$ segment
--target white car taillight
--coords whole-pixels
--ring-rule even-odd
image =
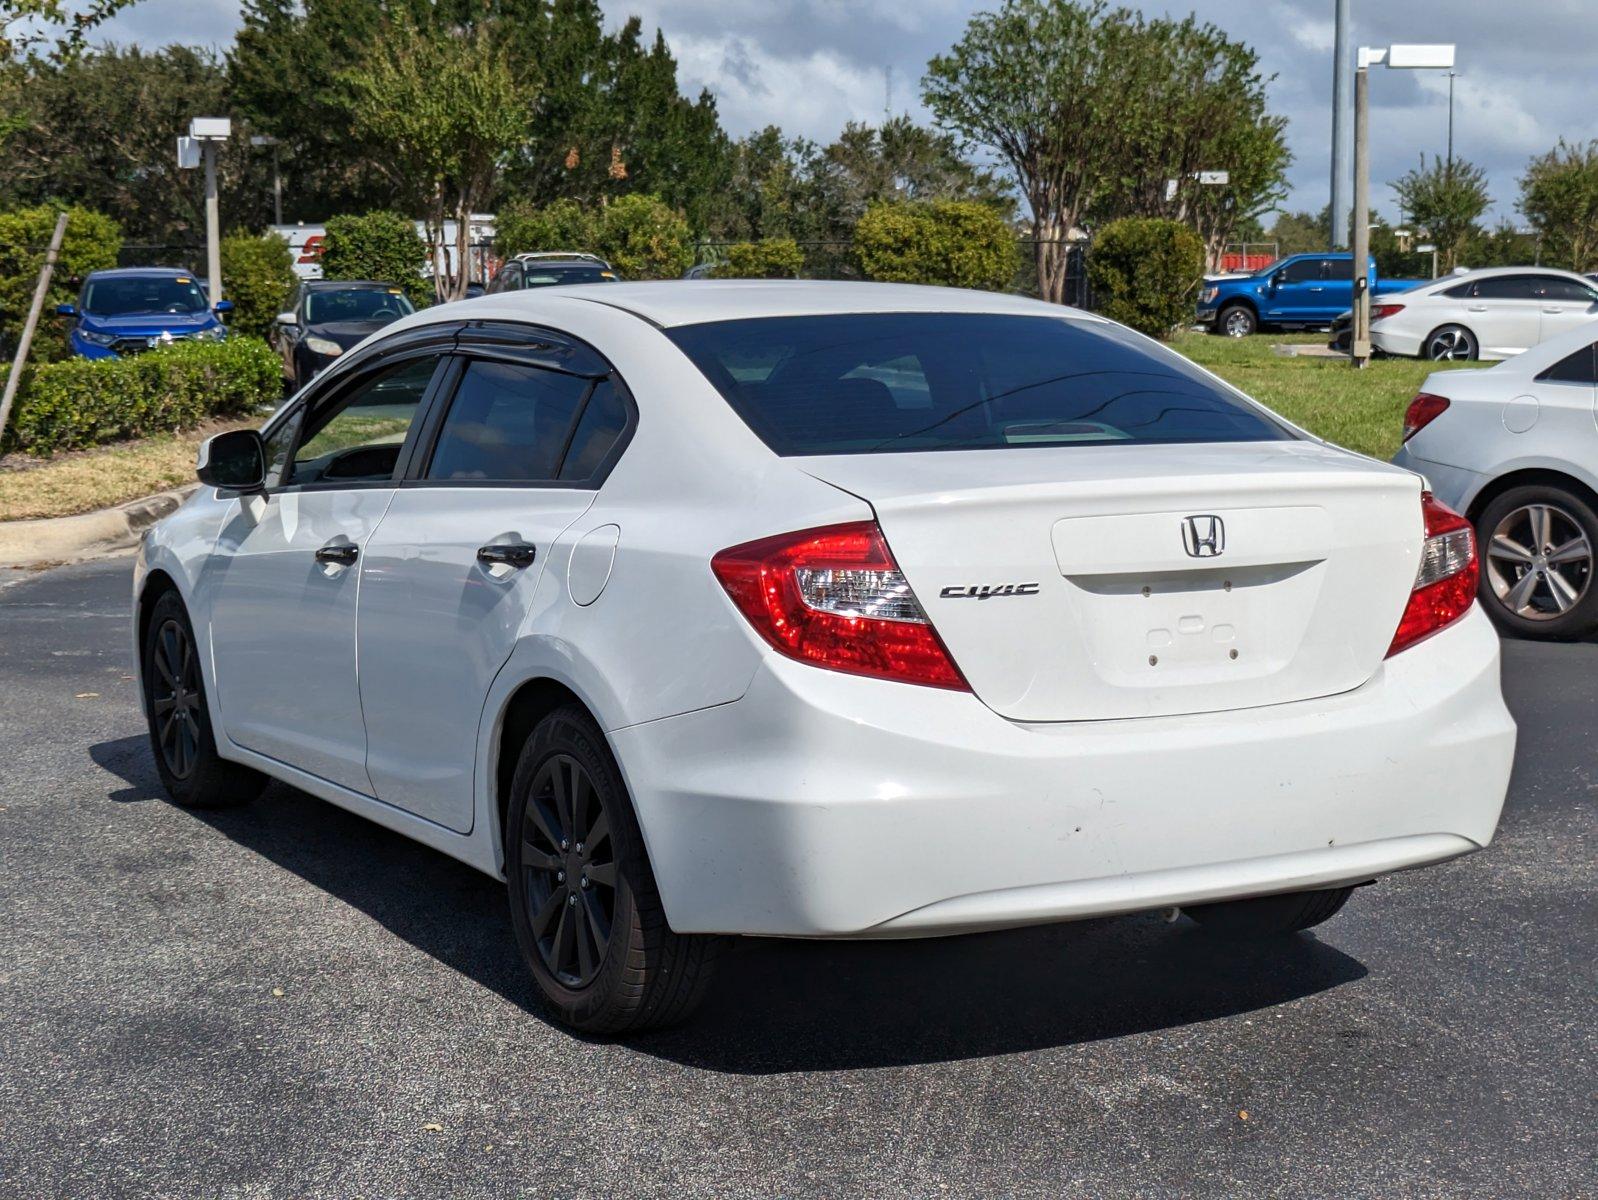
[[[958,690],[970,688],[922,610],[873,520],[783,534],[730,548],[713,556],[711,569],[743,615],[768,644],[790,658],[835,670]]]
[[[1437,501],[1430,492],[1421,492],[1425,537],[1415,583],[1386,657],[1390,657],[1451,624],[1465,614],[1476,596],[1479,568],[1473,531],[1468,520]]]

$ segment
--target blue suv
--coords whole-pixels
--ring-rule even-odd
[[[186,271],[157,268],[128,268],[92,272],[84,281],[77,305],[61,304],[56,310],[59,315],[75,319],[68,333],[69,346],[74,354],[93,359],[125,356],[178,340],[189,339],[222,341],[228,334],[218,315],[231,310],[231,302],[223,300],[213,310],[194,275]]]

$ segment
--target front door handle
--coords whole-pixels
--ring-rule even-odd
[[[1483,305],[1472,305],[1467,307],[1467,311],[1474,312],[1484,312],[1488,311],[1487,306]]]
[[[500,565],[507,565],[516,569],[523,569],[533,564],[536,558],[536,546],[523,542],[514,543],[494,543],[482,546],[476,552],[477,561],[487,566]]]
[[[1554,306],[1550,306],[1546,307],[1543,307],[1541,311],[1545,314],[1558,314],[1565,311],[1564,307]]]
[[[329,543],[316,550],[314,557],[317,562],[325,564],[348,566],[356,562],[359,552],[358,547],[351,543]]]

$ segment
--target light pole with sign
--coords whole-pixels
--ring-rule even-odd
[[[188,137],[178,138],[178,165],[180,169],[191,169],[203,162],[205,173],[205,213],[207,240],[207,272],[210,303],[213,309],[222,301],[219,236],[219,209],[216,158],[217,147],[231,136],[231,122],[229,118],[197,117],[191,119]]]
[[[1369,128],[1368,69],[1370,65],[1384,65],[1391,69],[1453,69],[1456,47],[1451,44],[1397,44],[1384,48],[1359,48],[1355,81],[1353,239],[1352,253],[1353,315],[1350,350],[1352,366],[1363,369],[1370,361],[1369,224]]]

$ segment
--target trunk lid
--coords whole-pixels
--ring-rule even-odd
[[[870,503],[902,572],[979,699],[1008,719],[1041,722],[1186,714],[1278,704],[1350,691],[1372,677],[1385,655],[1414,583],[1423,536],[1419,482],[1412,474],[1310,441],[1188,445],[1063,447],[827,456],[795,460],[804,471]]]

